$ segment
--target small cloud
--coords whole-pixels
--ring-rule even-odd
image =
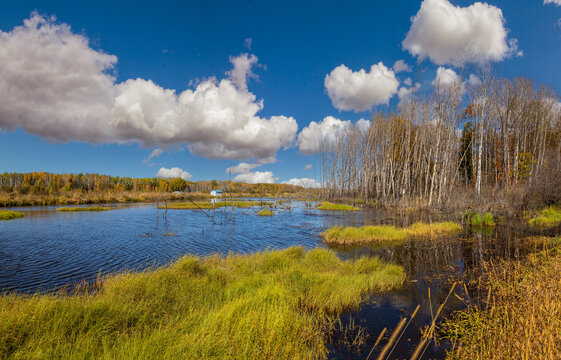
[[[159,148],[155,148],[149,155],[147,159],[148,161],[154,158],[158,157],[164,153],[164,151],[163,149],[158,147]]]
[[[549,4],[554,4],[558,6],[561,6],[561,0],[544,0],[544,5]]]
[[[341,65],[332,70],[330,74],[326,75],[324,82],[325,88],[332,102],[333,106],[339,110],[353,110],[356,112],[368,110],[375,105],[387,104],[392,96],[397,93],[399,83],[395,76],[394,71],[388,68],[381,62],[377,64],[372,65],[368,72],[363,69],[355,72],[344,65]]]
[[[301,186],[305,188],[320,188],[321,184],[317,181],[315,179],[307,178],[293,178],[291,179],[282,183],[285,184],[297,186]]]
[[[410,66],[403,60],[400,59],[395,62],[392,68],[395,73],[404,72],[411,72],[412,70]]]
[[[259,170],[254,172],[249,172],[237,175],[233,180],[235,182],[239,182],[252,184],[263,183],[275,183],[279,178],[275,177],[271,171],[260,172]]]
[[[186,171],[185,171],[178,167],[174,167],[170,169],[163,167],[161,168],[160,168],[156,174],[156,177],[161,178],[180,178],[184,180],[188,180],[192,178],[192,175]]]
[[[522,57],[524,56],[524,52],[525,51],[521,50],[516,53],[516,57]]]
[[[251,50],[252,40],[253,42],[252,38],[248,38],[244,40],[244,47],[245,47],[250,50]]]
[[[239,90],[247,91],[247,82],[248,78],[258,79],[258,76],[252,72],[252,66],[258,63],[258,59],[255,55],[251,54],[243,53],[236,57],[230,57],[230,61],[233,65],[233,69],[227,72],[226,73]]]
[[[162,49],[161,52],[165,54],[168,53],[169,50],[167,49]]]
[[[311,164],[307,164],[304,168],[304,170],[308,170],[312,169],[312,165]]]

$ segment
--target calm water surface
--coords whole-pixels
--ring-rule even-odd
[[[324,246],[319,235],[325,228],[336,225],[357,226],[368,224],[388,223],[404,225],[420,220],[433,221],[428,214],[411,214],[407,217],[396,217],[380,210],[349,212],[324,212],[306,209],[303,202],[291,202],[289,208],[272,217],[255,216],[252,209],[237,209],[234,225],[222,214],[215,214],[218,224],[214,225],[206,215],[199,211],[185,210],[169,210],[164,221],[162,209],[157,213],[155,204],[117,205],[113,211],[56,213],[56,207],[28,208],[17,209],[25,213],[25,218],[0,222],[0,291],[27,293],[53,290],[85,280],[93,280],[98,274],[130,269],[142,269],[155,265],[164,265],[187,253],[198,255],[237,253],[248,253],[268,249],[276,249],[299,245],[308,248]],[[367,343],[357,349],[333,343],[330,348],[332,359],[365,359],[378,335],[386,327],[391,331],[403,316],[409,316],[418,304],[421,310],[397,345],[390,358],[408,358],[420,339],[420,330],[430,322],[431,315],[447,296],[452,281],[478,269],[484,260],[495,258],[517,259],[526,255],[531,250],[519,240],[533,234],[530,230],[515,224],[506,224],[487,234],[473,233],[469,230],[458,236],[440,241],[405,241],[381,247],[361,247],[336,249],[341,257],[377,256],[406,267],[407,279],[403,287],[387,294],[374,296],[360,310],[343,316],[345,322],[351,318],[366,329],[369,335]],[[444,358],[448,343],[430,344],[423,358]],[[453,296],[445,306],[444,316],[465,306]],[[231,217],[231,210],[224,210],[225,214]],[[461,297],[463,289],[457,291]]]

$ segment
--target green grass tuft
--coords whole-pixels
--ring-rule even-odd
[[[83,359],[324,359],[329,355],[326,345],[328,326],[341,312],[357,308],[371,292],[391,290],[404,281],[404,271],[402,267],[385,263],[377,258],[362,258],[352,261],[342,261],[331,251],[324,249],[304,250],[301,246],[278,251],[269,251],[248,255],[213,256],[205,258],[187,256],[166,267],[138,273],[125,273],[104,277],[95,292],[70,295],[5,295],[0,297],[0,358]]]
[[[540,211],[540,215],[529,220],[529,225],[536,227],[553,227],[558,226],[561,222],[561,209],[552,206],[544,209]]]
[[[24,214],[20,212],[8,210],[0,210],[0,220],[8,220],[15,219],[19,218],[24,217]]]
[[[326,201],[322,201],[322,202],[316,209],[320,210],[333,211],[354,211],[361,210],[358,208],[350,205],[342,204],[336,204]]]
[[[334,244],[348,245],[358,243],[362,243],[384,241],[392,241],[403,240],[409,237],[432,237],[457,233],[463,228],[460,225],[452,222],[430,223],[429,224],[417,223],[405,228],[399,228],[389,225],[384,225],[356,227],[332,227],[321,234],[327,243]]]
[[[257,215],[262,216],[271,216],[275,215],[273,211],[267,209],[263,209],[257,213]]]
[[[60,207],[56,209],[56,211],[65,212],[74,212],[93,211],[104,211],[111,210],[111,208],[110,207],[92,206],[90,207]]]
[[[483,215],[470,210],[465,213],[464,217],[468,223],[475,227],[491,227],[496,226],[496,222],[493,214],[489,213],[489,212]]]

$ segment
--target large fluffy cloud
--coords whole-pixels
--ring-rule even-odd
[[[173,167],[169,169],[164,167],[161,167],[156,174],[156,177],[163,178],[180,178],[184,180],[188,180],[192,178],[192,175],[186,171],[178,167]]]
[[[290,145],[297,131],[296,121],[292,117],[278,116],[263,118],[256,114],[263,109],[263,102],[257,100],[255,95],[247,91],[246,80],[252,76],[251,68],[257,61],[256,57],[245,54],[231,60],[235,67],[229,74],[231,78],[222,80],[210,79],[201,82],[194,88],[178,93],[172,89],[166,89],[149,80],[131,79],[117,84],[111,73],[117,61],[116,57],[91,48],[86,37],[72,32],[69,26],[56,23],[54,19],[33,14],[23,25],[8,32],[0,32],[0,129],[11,130],[20,127],[28,133],[35,134],[51,141],[122,142],[136,142],[148,147],[159,146],[163,148],[172,145],[187,143],[191,152],[209,158],[247,159],[249,158],[272,158],[279,149]]]
[[[399,84],[394,72],[386,67],[382,62],[372,65],[368,73],[363,69],[355,72],[343,65],[336,67],[330,74],[326,75],[324,83],[325,87],[334,107],[340,110],[347,110],[362,111],[370,109],[375,105],[383,104],[387,104],[389,100],[397,91]]]
[[[465,8],[453,5],[447,0],[424,0],[419,11],[412,19],[412,24],[407,36],[402,44],[413,56],[417,56],[421,59],[428,57],[436,64],[441,65],[448,64],[459,66],[469,62],[476,63],[487,61],[499,61],[516,52],[517,48],[517,43],[515,39],[507,40],[507,31],[504,26],[505,21],[502,12],[499,8],[485,3],[477,2]]]
[[[341,120],[331,116],[327,116],[322,121],[318,122],[313,121],[301,131],[298,137],[297,142],[300,152],[307,155],[317,154],[323,151],[338,140],[342,136],[353,127],[352,121],[346,120]],[[354,126],[359,130],[364,131],[369,127],[370,123],[368,120],[361,119],[354,124]]]
[[[263,172],[257,171],[253,172],[249,172],[240,174],[233,178],[233,182],[240,182],[252,184],[261,183],[275,183],[278,178],[274,176],[271,171],[265,171]]]
[[[285,184],[293,185],[297,186],[301,186],[305,188],[319,188],[321,187],[321,183],[320,183],[314,179],[310,178],[293,178],[291,179],[282,183]]]

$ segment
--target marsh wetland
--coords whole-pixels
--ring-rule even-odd
[[[191,343],[202,351],[190,355],[216,358],[225,355],[242,358],[248,356],[359,359],[376,358],[392,332],[404,317],[410,318],[419,305],[415,316],[396,340],[385,358],[409,358],[422,339],[422,330],[429,326],[439,307],[445,302],[438,322],[467,307],[465,299],[477,299],[480,295],[476,286],[471,286],[489,261],[520,260],[543,247],[545,243],[531,240],[539,235],[558,236],[560,227],[537,228],[528,226],[527,220],[506,220],[491,227],[449,226],[453,231],[428,238],[415,236],[411,231],[423,224],[461,220],[462,214],[434,214],[423,212],[407,212],[403,215],[376,209],[356,211],[322,211],[299,201],[289,201],[276,209],[273,216],[256,216],[259,207],[240,207],[235,209],[235,221],[216,213],[214,225],[203,211],[171,206],[164,217],[157,204],[107,205],[108,211],[57,211],[57,207],[13,208],[25,215],[21,218],[0,222],[0,288],[4,293],[5,306],[19,308],[18,322],[26,318],[24,308],[28,310],[42,301],[44,296],[58,292],[54,299],[65,309],[63,293],[88,292],[89,315],[109,300],[126,303],[128,297],[114,295],[120,292],[139,299],[150,291],[139,285],[142,277],[156,276],[167,290],[171,276],[193,262],[198,262],[195,273],[208,275],[196,286],[213,288],[222,283],[222,292],[197,293],[196,301],[203,303],[205,298],[219,295],[225,301],[245,292],[248,303],[238,309],[220,305],[234,312],[253,308],[264,301],[270,305],[270,299],[284,299],[280,308],[271,305],[263,310],[292,314],[288,330],[286,320],[267,315],[266,319],[278,325],[272,330],[258,320],[253,325],[241,322],[247,332],[270,333],[271,352],[261,352],[267,345],[254,338],[249,344],[262,344],[254,348],[235,349],[235,353],[221,353],[225,348],[234,351],[228,341],[208,340],[213,346]],[[383,229],[410,229],[383,241],[340,244],[326,242],[325,232],[336,227],[359,227],[384,225]],[[451,348],[451,342],[442,338],[427,345],[422,358],[444,359]],[[226,328],[211,334],[203,328],[193,331],[193,324],[202,319],[189,318],[189,325],[174,322],[170,327],[187,326],[192,333],[223,339],[233,334]],[[310,336],[302,349],[295,335],[291,345],[283,344],[279,333],[283,331],[302,331]],[[159,299],[175,310],[182,299],[172,291]],[[129,339],[117,340],[137,350],[138,358],[148,357],[151,352]],[[148,342],[166,348],[172,334],[163,331]],[[203,321],[220,323],[220,318],[232,319],[223,313],[217,313]],[[120,357],[127,348],[115,349],[109,339],[110,354]],[[126,314],[143,326],[154,326],[150,321]],[[33,338],[33,330],[27,329],[25,335],[12,336],[20,340],[22,336]],[[230,266],[238,269],[227,275],[218,274]],[[17,347],[17,341],[11,338],[3,347]],[[383,339],[370,355],[371,350],[382,331]],[[167,355],[187,354],[176,348]],[[319,267],[316,272],[306,273],[314,263]],[[260,204],[272,204],[274,200],[264,198]],[[288,299],[294,297],[300,300],[291,306]],[[137,311],[152,309],[148,300],[145,306]],[[256,297],[248,295],[259,285]],[[264,314],[247,312],[257,319]],[[457,283],[453,297],[449,290]],[[132,276],[131,284],[122,282]],[[9,325],[2,333],[10,334]],[[324,332],[318,337],[318,329]]]

